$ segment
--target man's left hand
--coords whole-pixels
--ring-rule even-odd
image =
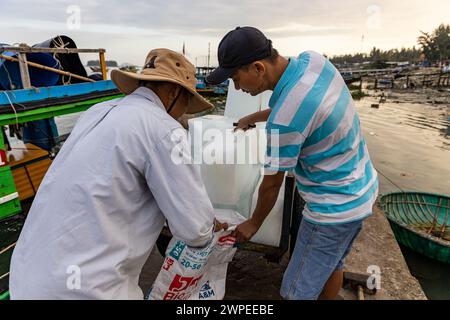
[[[260,225],[256,224],[253,220],[249,219],[236,227],[236,228],[232,233],[232,235],[236,237],[237,241],[238,242],[247,241],[251,239],[255,233],[259,230],[260,226]]]

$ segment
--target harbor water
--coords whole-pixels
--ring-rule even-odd
[[[450,92],[432,93],[424,92],[402,92],[388,93],[386,102],[380,104],[378,94],[374,93],[355,102],[359,114],[364,135],[366,139],[371,157],[379,174],[381,194],[397,191],[422,191],[443,194],[450,194],[450,137],[447,136],[449,125],[447,118]],[[429,299],[450,299],[450,266],[432,260],[401,246],[402,251],[411,272],[419,281],[425,293]],[[20,221],[13,221],[8,224],[2,226],[0,232],[0,249],[17,239],[21,225]],[[80,114],[73,114],[57,117],[56,122],[60,135],[69,134]],[[10,254],[3,256],[0,261],[0,275],[6,272]],[[214,113],[223,114],[224,98],[220,98],[212,102],[219,106]],[[371,107],[378,104],[378,108]]]
[[[385,103],[380,103],[377,96],[366,97],[356,102],[364,135],[366,139],[371,157],[379,174],[381,194],[402,191],[418,191],[450,195],[450,138],[447,134],[449,123],[447,119],[450,92],[432,92],[420,91],[408,93],[390,93]],[[417,278],[428,299],[450,299],[450,265],[436,261],[420,254],[404,246],[400,247],[412,275]],[[378,104],[380,108],[372,108],[373,104]]]

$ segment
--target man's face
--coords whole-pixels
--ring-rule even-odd
[[[247,68],[246,66],[235,71],[232,77],[236,90],[240,90],[253,96],[255,96],[264,91],[264,76],[265,69],[263,64],[259,62],[250,64]]]

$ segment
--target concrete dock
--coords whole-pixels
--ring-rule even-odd
[[[384,214],[377,206],[374,210],[374,214],[365,221],[363,229],[354,243],[353,248],[346,260],[346,270],[351,272],[366,273],[369,266],[379,266],[381,273],[381,278],[380,289],[374,297],[367,296],[366,298],[404,300],[420,300],[427,299],[417,279],[412,276],[390,227],[389,223]],[[351,296],[345,295],[346,298]]]
[[[365,221],[363,229],[354,244],[353,249],[346,260],[346,271],[368,274],[367,270],[369,266],[378,266],[381,272],[380,277],[380,289],[374,297],[366,295],[365,299],[370,300],[376,299],[399,300],[422,300],[426,298],[417,280],[411,274],[408,268],[386,218],[380,208],[375,208],[374,214]],[[262,253],[238,250],[233,261],[229,265],[225,299],[230,300],[252,299],[271,300],[281,299],[279,291],[284,271],[290,259],[286,254],[279,264],[267,262]],[[141,275],[140,284],[145,292],[150,288],[162,265],[163,259],[156,249],[150,255]],[[355,292],[342,289],[340,293],[340,299],[351,300],[357,299]]]

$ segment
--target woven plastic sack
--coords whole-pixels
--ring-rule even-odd
[[[235,226],[246,220],[235,211],[224,209],[216,209],[216,215],[218,220],[222,222],[227,222],[231,227],[226,231],[220,231],[215,233],[209,244],[201,248],[196,248],[188,246],[183,241],[172,238],[166,251],[166,256],[162,267],[154,283],[148,299],[150,300],[218,300],[223,299],[225,292],[225,288],[227,268],[228,264],[232,259],[236,251],[236,239],[230,235]]]

